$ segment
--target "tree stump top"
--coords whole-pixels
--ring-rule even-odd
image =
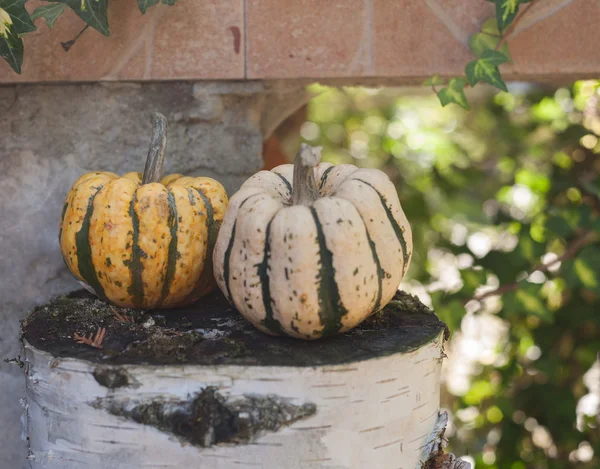
[[[447,327],[432,312],[415,297],[399,291],[389,305],[348,333],[312,342],[308,342],[290,338],[269,336],[257,330],[234,309],[218,290],[191,306],[175,309],[140,311],[114,307],[82,290],[54,300],[35,309],[22,324],[22,339],[34,347],[57,358],[75,358],[103,364],[126,365],[131,364],[166,365],[185,365],[308,366],[336,365],[412,351],[436,338]],[[100,349],[76,342],[74,335],[89,337],[103,328],[105,332]]]

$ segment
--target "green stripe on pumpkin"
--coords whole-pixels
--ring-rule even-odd
[[[320,268],[318,276],[319,285],[318,289],[319,309],[319,315],[323,326],[322,335],[323,337],[337,333],[342,328],[342,319],[348,312],[343,305],[335,278],[335,270],[333,266],[333,254],[327,247],[324,232],[316,211],[314,207],[310,207],[311,212],[314,219],[317,232],[317,241],[319,246]]]
[[[405,274],[408,266],[409,256],[408,249],[406,241],[404,237],[404,232],[395,219],[391,210],[388,205],[385,197],[371,184],[361,179],[356,179],[365,184],[374,190],[378,196],[383,207],[386,213],[388,219],[401,245],[403,257],[403,275]]]
[[[375,306],[373,310],[375,312],[379,310],[381,306],[382,293],[383,285],[383,278],[386,274],[385,270],[381,267],[381,263],[376,250],[376,246],[372,239],[368,230],[365,223],[365,227],[369,245],[372,253],[373,259],[376,265],[377,270],[378,288],[376,302]]]
[[[93,264],[91,246],[89,238],[90,234],[90,225],[94,207],[94,199],[103,186],[99,186],[96,191],[88,198],[88,206],[82,224],[81,228],[76,234],[75,238],[79,273],[84,280],[96,293],[100,297],[105,298],[105,293],[103,288],[99,281],[96,271]]]
[[[273,217],[267,225],[266,230],[265,244],[263,261],[259,264],[256,265],[258,275],[260,279],[262,291],[263,303],[265,311],[265,319],[261,320],[261,324],[270,331],[275,334],[284,334],[284,332],[279,321],[275,319],[273,314],[272,299],[270,289],[268,264],[271,256],[270,241],[270,230]]]
[[[175,198],[172,192],[167,189],[168,193],[168,197],[167,199],[170,213],[168,219],[168,224],[170,228],[170,233],[171,237],[168,248],[167,259],[167,266],[160,298],[157,305],[161,305],[166,299],[169,293],[170,287],[175,274],[177,262],[177,251],[178,241],[177,237],[178,225],[178,216]]]
[[[131,284],[127,292],[133,297],[133,301],[136,306],[141,307],[143,306],[144,294],[144,288],[142,274],[144,267],[141,261],[142,257],[142,251],[139,245],[139,218],[135,210],[135,204],[137,200],[137,195],[134,193],[129,210],[132,221],[132,254],[130,259],[127,264],[131,273]]]
[[[63,206],[63,207],[60,220],[60,228],[58,237],[59,241],[59,243],[61,242],[62,232],[63,231],[64,219],[69,203],[67,201]]]
[[[237,219],[233,225],[230,239],[224,255],[224,259],[223,274],[225,285],[225,291],[224,293],[229,302],[233,304],[233,302],[230,290],[230,264],[231,252],[232,252],[235,239],[236,231]],[[264,195],[260,193],[258,194],[254,194],[248,197],[241,202],[238,208],[238,211],[249,200],[254,197]]]
[[[335,167],[336,166],[331,166],[324,171],[321,177],[320,183],[319,186],[319,192],[321,191],[324,185],[325,184],[330,173]]]
[[[293,192],[292,185],[283,175],[274,171],[272,172],[275,174],[283,181],[287,188],[289,193],[289,197],[291,197]]]
[[[230,271],[229,264],[234,243],[235,239],[237,220],[236,220],[233,225],[230,239],[224,255],[224,261],[223,274],[225,285],[225,290],[224,294],[228,301],[233,304],[229,285],[230,283],[229,277]]]
[[[198,284],[203,286],[211,282],[214,286],[214,280],[210,279],[213,275],[213,261],[212,255],[218,234],[220,223],[216,222],[214,218],[214,209],[210,200],[200,189],[194,188],[204,203],[207,214],[206,225],[208,234],[207,239],[206,255],[205,257],[204,268],[198,281]]]

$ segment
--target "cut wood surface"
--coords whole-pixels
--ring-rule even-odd
[[[36,309],[22,325],[27,385],[25,432],[29,439],[31,468],[103,468],[126,469],[156,467],[232,468],[251,467],[270,469],[333,468],[413,469],[422,466],[437,446],[431,443],[444,417],[439,414],[440,373],[446,327],[414,297],[400,292],[385,309],[349,333],[314,342],[267,336],[254,329],[217,293],[188,308],[143,313],[110,306],[80,291]],[[75,342],[74,335],[92,337],[93,346]],[[97,330],[105,330],[102,341],[94,340]]]

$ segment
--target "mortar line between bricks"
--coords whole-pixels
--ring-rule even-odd
[[[244,78],[248,80],[248,20],[247,16],[248,6],[247,4],[248,0],[243,0],[243,30],[244,38],[243,36],[244,46]]]
[[[369,30],[368,39],[368,52],[369,56],[368,61],[368,66],[367,66],[369,74],[373,75],[375,71],[374,69],[375,59],[375,50],[374,43],[375,41],[374,36],[375,32],[374,23],[374,10],[373,0],[365,0],[366,16],[366,21],[368,25]]]
[[[425,0],[424,3],[440,22],[446,27],[453,37],[465,47],[469,48],[468,40],[470,35],[460,27],[456,23],[440,4],[435,0]]]

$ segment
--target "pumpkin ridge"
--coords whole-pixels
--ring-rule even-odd
[[[225,295],[229,302],[233,304],[230,288],[230,282],[229,278],[230,270],[229,264],[234,243],[235,239],[236,231],[237,219],[233,225],[230,239],[224,255],[224,261],[223,274],[225,285]]]
[[[361,221],[362,219],[364,224],[368,241],[378,273],[377,277],[378,281],[378,291],[375,306],[372,312],[375,312],[379,310],[381,306],[381,302],[383,290],[383,277],[386,272],[381,266],[380,260],[376,250],[376,245],[373,241],[371,237],[368,229],[361,215]]]
[[[95,192],[88,198],[88,206],[80,229],[76,234],[75,239],[76,245],[78,266],[79,274],[83,279],[96,293],[100,297],[105,298],[105,293],[103,288],[99,281],[96,271],[93,264],[92,255],[91,244],[89,239],[91,218],[94,210],[94,201],[96,196],[104,186],[99,186]]]
[[[386,198],[370,183],[362,179],[355,179],[365,184],[374,190],[378,196],[385,211],[388,219],[395,233],[397,238],[401,245],[403,257],[403,277],[405,274],[408,266],[409,256],[408,249],[406,241],[404,237],[404,232],[395,219],[389,207],[388,207]]]
[[[275,214],[268,223],[266,228],[265,239],[264,257],[262,262],[256,265],[257,269],[257,273],[260,279],[263,299],[263,303],[265,310],[265,317],[260,323],[270,331],[276,334],[283,334],[284,332],[279,321],[273,317],[272,298],[270,288],[268,263],[271,256],[270,239],[271,223],[277,214]]]
[[[333,253],[327,248],[325,237],[322,226],[314,207],[310,206],[309,208],[314,219],[317,233],[317,242],[319,246],[320,265],[318,278],[319,282],[318,291],[319,304],[320,308],[319,315],[321,323],[324,327],[321,336],[323,337],[337,333],[342,327],[341,318],[348,313],[342,302],[335,277],[335,269],[333,266]]]
[[[64,221],[65,215],[69,205],[69,197],[63,206],[63,207],[60,220],[60,225],[58,239],[59,239],[59,243],[60,245],[60,240],[62,236]]]
[[[331,166],[324,171],[320,179],[320,182],[318,190],[321,191],[328,178],[329,174],[336,166],[334,165],[335,166]]]
[[[229,273],[230,275],[230,264],[231,252],[232,252],[235,239],[236,231],[237,220],[235,220],[233,225],[230,239],[228,245],[224,254],[223,275],[225,284],[225,291],[224,293],[229,302],[233,304],[233,300],[231,295]],[[250,199],[256,196],[260,196],[265,195],[262,193],[257,193],[249,196],[240,203],[238,210]]]
[[[144,292],[142,273],[144,267],[141,261],[141,249],[139,246],[139,218],[135,210],[135,204],[137,201],[137,193],[134,193],[130,206],[130,215],[132,219],[132,254],[129,263],[129,268],[132,278],[132,282],[128,289],[128,293],[133,297],[134,304],[139,307],[143,306]]]
[[[177,252],[178,240],[177,236],[178,226],[178,220],[177,209],[174,194],[167,188],[168,194],[167,199],[170,213],[169,214],[168,223],[170,226],[170,231],[171,237],[168,248],[167,257],[167,268],[160,298],[156,306],[162,305],[169,293],[170,287],[175,274],[177,261]]]
[[[213,264],[212,255],[216,241],[219,227],[214,218],[214,209],[209,197],[199,188],[193,188],[195,190],[203,201],[207,212],[206,226],[208,231],[207,243],[204,266],[203,270],[198,281],[198,285],[205,285],[209,283],[214,284],[212,278],[213,274]]]
[[[287,197],[291,198],[292,196],[293,190],[292,185],[288,180],[287,178],[286,178],[281,174],[277,172],[273,171],[274,175],[275,174],[283,181],[287,188],[289,193],[289,196]]]

